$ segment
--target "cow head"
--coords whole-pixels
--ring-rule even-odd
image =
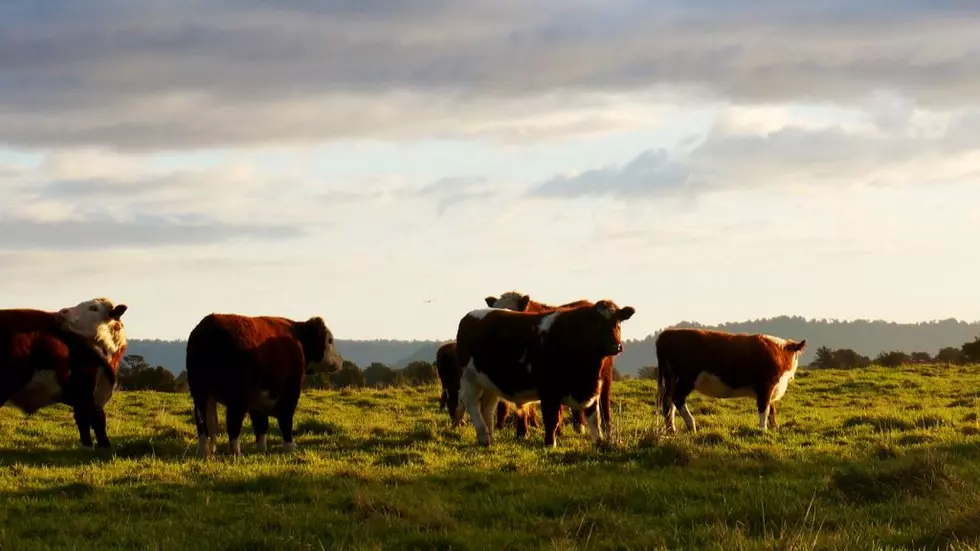
[[[343,359],[336,350],[334,337],[322,318],[317,316],[299,324],[297,333],[307,360],[307,367],[318,366],[322,369],[316,370],[330,373],[339,371],[343,364]]]
[[[623,351],[620,323],[629,319],[635,314],[635,309],[630,306],[618,307],[613,301],[604,299],[597,302],[588,309],[593,313],[590,317],[591,328],[599,338],[598,345],[602,356],[615,356]]]
[[[487,305],[492,308],[497,308],[518,311],[525,311],[530,303],[530,299],[529,295],[524,294],[514,291],[509,291],[504,293],[499,297],[489,296],[485,298]]]
[[[792,359],[794,366],[798,365],[799,359],[802,355],[807,347],[807,343],[806,339],[799,341],[795,341],[787,339],[783,345],[784,350],[792,354]]]
[[[115,304],[108,298],[96,298],[82,302],[73,307],[66,307],[57,312],[55,317],[62,328],[91,341],[95,347],[105,354],[107,358],[113,362],[120,351],[125,349],[127,342],[121,318],[128,308],[126,304]]]

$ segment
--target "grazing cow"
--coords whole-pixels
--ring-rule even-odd
[[[321,317],[313,317],[303,322],[280,317],[212,313],[204,317],[191,332],[188,339],[186,357],[187,380],[194,407],[194,416],[198,434],[198,453],[205,458],[216,451],[218,402],[226,407],[226,423],[231,454],[241,455],[240,434],[246,413],[251,419],[258,449],[265,452],[270,416],[277,418],[286,451],[295,450],[292,431],[293,418],[308,368],[321,363],[327,373],[341,370],[343,360],[336,350],[333,335]]]
[[[92,433],[94,429],[97,446],[107,448],[112,446],[106,432],[105,405],[111,397],[116,384],[116,372],[128,344],[121,318],[127,309],[125,304],[117,305],[105,298],[96,298],[56,312],[28,309],[14,309],[0,310],[0,404],[9,402],[27,414],[32,414],[44,407],[57,403],[64,403],[72,408],[82,447],[92,447]]]
[[[459,401],[459,394],[461,379],[461,372],[456,359],[456,344],[454,340],[439,346],[436,356],[436,365],[442,388],[442,393],[440,399],[440,410],[447,409],[452,425],[456,428],[462,424],[463,410]],[[498,429],[502,428],[509,409],[508,404],[502,400],[498,403],[496,412]],[[537,422],[532,410],[528,412],[517,410],[516,414],[520,417],[524,415],[529,415],[529,421],[531,426],[537,427]]]
[[[799,358],[806,348],[806,340],[797,341],[761,334],[734,334],[716,331],[689,329],[666,329],[658,336],[655,343],[658,362],[658,402],[663,413],[667,430],[673,433],[675,412],[679,410],[689,431],[696,431],[696,424],[686,404],[687,396],[695,390],[704,395],[717,398],[752,397],[756,398],[760,429],[765,431],[770,423],[776,429],[776,402],[782,398],[798,367]]]
[[[474,425],[479,443],[484,446],[492,445],[492,430],[487,421],[501,398],[522,407],[540,401],[545,429],[545,445],[554,446],[561,405],[568,405],[574,412],[585,408],[593,440],[597,442],[603,437],[597,421],[597,402],[601,390],[603,358],[623,352],[619,325],[633,316],[635,309],[629,305],[621,308],[609,300],[601,300],[593,305],[544,313],[519,312],[492,308],[471,311],[460,320],[457,331],[457,363],[463,367],[461,389],[462,401]]]
[[[489,296],[485,298],[487,305],[494,308],[503,308],[517,311],[536,312],[549,312],[557,310],[565,310],[583,306],[591,306],[592,302],[584,299],[556,306],[549,305],[532,300],[528,295],[512,291],[504,292],[500,297]],[[607,433],[611,430],[611,405],[610,401],[613,378],[614,357],[605,357],[602,370],[603,384],[599,402],[600,417],[603,431]],[[584,431],[585,421],[584,412],[580,411],[573,415],[573,425],[576,432],[580,434]]]

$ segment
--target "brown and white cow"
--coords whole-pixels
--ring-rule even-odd
[[[776,429],[776,402],[782,398],[798,367],[799,358],[806,348],[806,340],[797,341],[761,334],[735,334],[717,331],[690,329],[666,329],[656,338],[656,352],[658,360],[658,400],[668,431],[673,433],[675,412],[679,410],[689,431],[696,431],[696,424],[686,404],[687,395],[696,390],[703,395],[716,398],[752,397],[756,399],[760,429],[765,431],[770,423]]]
[[[596,411],[600,392],[603,358],[622,353],[620,323],[633,317],[635,310],[631,306],[619,307],[611,300],[600,300],[595,305],[545,313],[531,313],[492,308],[471,311],[460,320],[457,331],[457,361],[463,368],[461,391],[462,402],[474,425],[479,443],[488,447],[492,442],[492,429],[487,422],[501,398],[522,407],[540,401],[545,429],[545,445],[554,446],[561,404],[567,405],[574,411],[585,409],[594,442],[602,438]]]
[[[127,346],[124,326],[120,320],[128,307],[123,304],[117,305],[107,298],[96,298],[56,312],[33,309],[14,309],[0,310],[0,404],[9,402],[29,415],[54,403],[63,403],[72,407],[82,446],[91,448],[93,429],[98,447],[112,447],[106,432],[105,405],[111,397],[116,384],[116,372]]]
[[[277,418],[286,451],[295,450],[291,426],[307,370],[316,364],[322,364],[325,372],[335,372],[342,368],[343,359],[336,351],[333,335],[321,317],[313,317],[305,321],[296,321],[282,317],[211,313],[204,317],[190,333],[187,345],[186,362],[187,380],[194,407],[194,416],[198,434],[198,453],[205,458],[216,451],[217,431],[217,403],[225,405],[230,452],[235,455],[241,454],[240,441],[241,430],[246,414],[251,418],[258,450],[265,451],[270,416]]]
[[[484,299],[487,305],[494,308],[501,308],[518,311],[535,312],[548,312],[575,308],[581,306],[592,306],[592,302],[584,299],[556,306],[549,305],[532,300],[529,295],[513,291],[509,291],[500,295],[500,297],[489,296]],[[607,433],[611,430],[611,392],[613,379],[614,357],[605,357],[603,368],[603,384],[599,402],[599,408],[602,430]],[[573,425],[576,432],[582,434],[586,420],[582,411],[573,413]],[[533,417],[533,409],[529,414]],[[518,419],[519,423],[523,419]]]

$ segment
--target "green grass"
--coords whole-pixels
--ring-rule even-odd
[[[217,459],[199,461],[188,396],[147,392],[118,392],[108,407],[112,453],[79,449],[69,409],[57,405],[28,418],[10,406],[0,411],[0,549],[230,549],[913,549],[969,549],[980,541],[980,367],[929,367],[800,373],[781,404],[779,431],[761,435],[752,399],[714,400],[694,395],[689,402],[700,427],[698,434],[687,434],[679,417],[677,435],[663,435],[653,409],[655,381],[631,381],[614,386],[614,442],[598,450],[568,427],[556,450],[544,450],[541,429],[533,429],[527,442],[517,442],[509,425],[490,450],[478,448],[471,425],[453,431],[438,404],[438,387],[309,392],[300,400],[296,454],[283,454],[275,422],[268,454],[255,453],[247,422],[243,458],[228,457],[226,436],[222,435]]]

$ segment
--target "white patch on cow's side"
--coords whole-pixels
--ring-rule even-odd
[[[557,318],[561,313],[560,311],[555,311],[543,317],[539,323],[538,328],[540,334],[543,335],[547,334]]]
[[[230,438],[229,443],[230,451],[232,455],[241,455],[240,438]]]
[[[706,396],[717,398],[750,397],[755,397],[755,392],[751,387],[739,388],[735,389],[728,386],[716,375],[702,370],[695,381],[695,390]]]
[[[680,409],[680,413],[684,421],[687,428],[691,432],[697,432],[696,423],[691,413],[688,408],[686,402]]]
[[[33,413],[41,408],[58,402],[62,394],[62,388],[54,370],[46,369],[37,371],[25,385],[10,395],[9,401],[26,413]]]
[[[115,385],[110,381],[104,370],[100,368],[97,372],[93,394],[93,400],[96,407],[100,408],[104,407],[111,397],[113,393]]]
[[[472,318],[479,320],[484,318],[488,314],[497,310],[493,308],[483,308],[481,309],[477,309],[470,311],[466,316]]]
[[[295,452],[297,448],[297,445],[294,440],[283,444],[283,448],[285,452],[290,453]]]
[[[264,434],[256,437],[256,449],[261,452],[267,451],[267,436],[268,435]]]

